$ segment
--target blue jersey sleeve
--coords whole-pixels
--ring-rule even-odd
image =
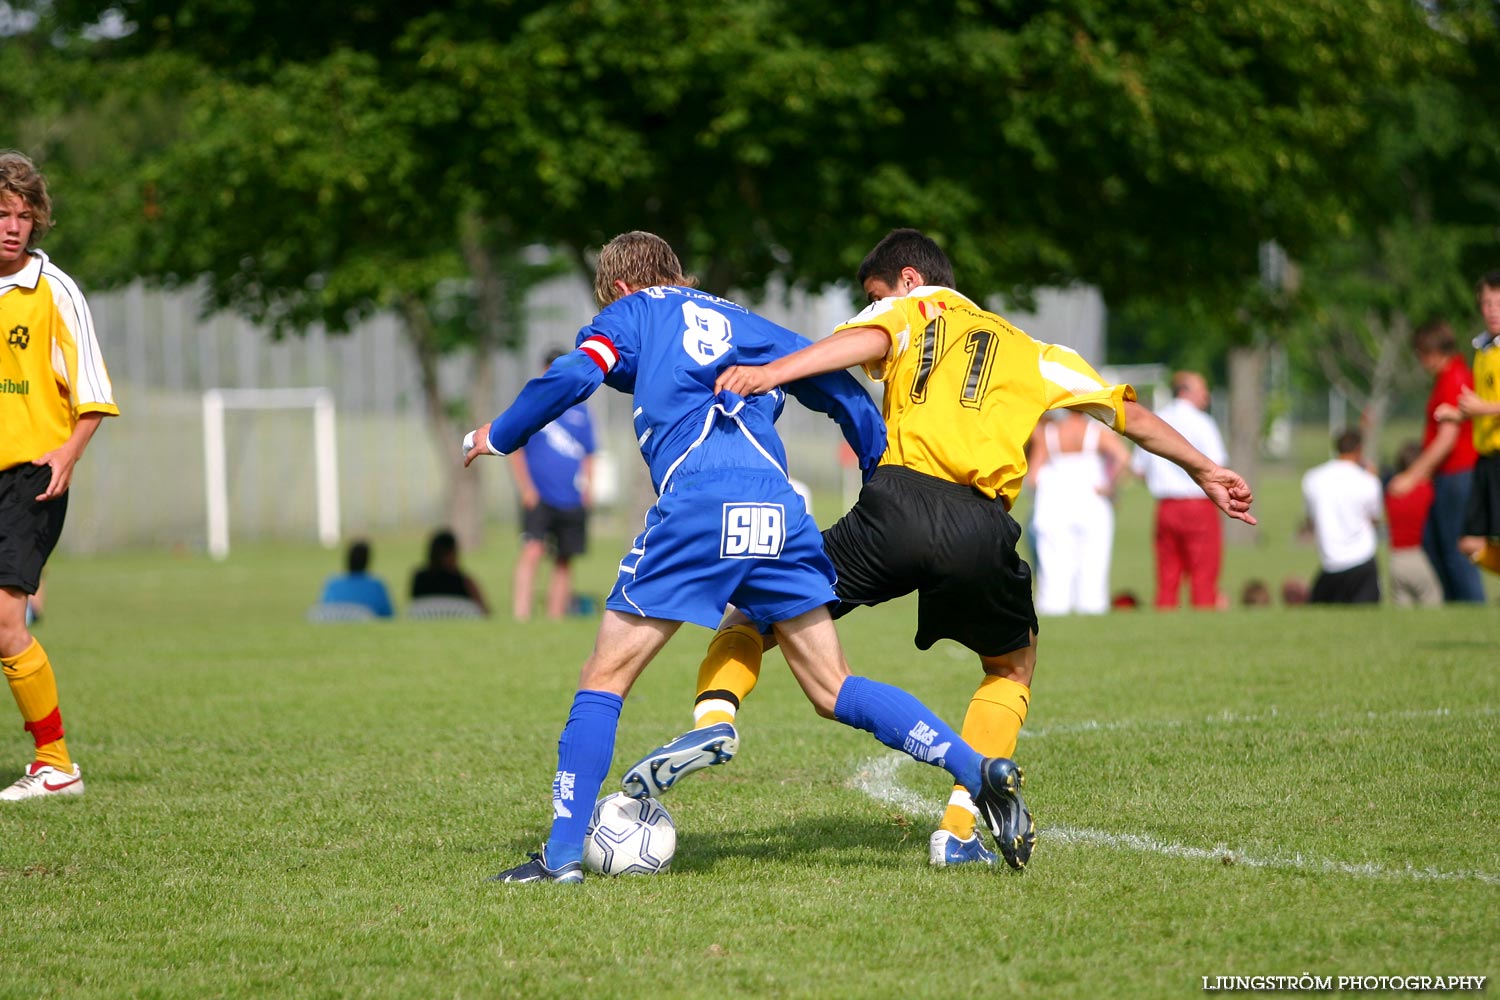
[[[639,330],[648,323],[643,313],[646,308],[637,296],[632,295],[616,301],[599,313],[590,324],[578,332],[576,347],[587,354],[603,372],[603,381],[612,388],[628,394],[634,391],[636,371],[639,360]]]
[[[846,441],[857,457],[864,479],[868,481],[886,448],[886,429],[879,410],[856,379],[845,370],[813,376],[786,384],[783,388],[800,403],[810,409],[827,414],[838,424]]]
[[[846,371],[819,374],[781,387],[805,407],[830,416],[839,426],[845,439],[857,457],[865,480],[872,474],[886,448],[886,429],[879,410],[856,379]],[[766,340],[740,345],[738,364],[762,365],[810,345],[811,341],[779,326],[766,324]]]
[[[573,406],[589,397],[603,383],[607,370],[598,359],[599,349],[587,350],[586,345],[557,359],[544,374],[529,381],[511,405],[490,424],[488,437],[491,448],[503,454],[509,454],[522,446],[537,432]]]

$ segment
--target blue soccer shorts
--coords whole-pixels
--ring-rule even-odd
[[[779,474],[717,469],[675,482],[647,513],[644,527],[620,565],[620,573],[605,606],[619,612],[718,628],[727,606],[732,604],[762,628],[835,602],[833,566],[823,551],[822,536],[799,496]]]

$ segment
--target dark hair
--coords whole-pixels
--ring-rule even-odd
[[[909,228],[899,228],[891,231],[872,249],[859,266],[857,280],[861,286],[871,277],[876,277],[888,285],[894,285],[899,279],[901,270],[906,267],[914,268],[922,277],[926,284],[954,288],[956,283],[951,262],[937,243],[917,230]]]
[[[432,536],[429,544],[428,563],[429,567],[437,567],[451,556],[456,556],[458,547],[456,537],[452,531],[447,529],[441,529]]]
[[[347,554],[347,568],[349,573],[354,574],[364,573],[369,566],[371,550],[367,541],[359,540],[350,544]]]
[[[1354,453],[1360,450],[1363,440],[1361,432],[1356,428],[1346,428],[1334,436],[1334,446],[1337,454],[1341,455]]]
[[[1397,471],[1403,471],[1409,468],[1423,452],[1423,446],[1419,441],[1411,440],[1403,444],[1396,453],[1395,462]]]
[[[1419,354],[1441,353],[1447,356],[1456,352],[1456,338],[1448,323],[1440,319],[1435,319],[1423,324],[1414,331],[1411,342],[1413,350]]]
[[[1476,284],[1475,288],[1476,302],[1485,289],[1500,290],[1500,270],[1492,270],[1482,275]]]
[[[544,357],[544,367],[549,367],[558,359],[566,355],[566,351],[553,347],[548,350]]]

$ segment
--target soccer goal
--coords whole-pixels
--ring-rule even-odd
[[[225,416],[226,410],[310,410],[312,415],[318,539],[325,548],[338,546],[340,532],[336,445],[336,413],[333,393],[326,387],[310,388],[242,389],[215,388],[205,391],[202,398],[204,437],[208,551],[215,560],[224,560],[230,552],[230,515]]]

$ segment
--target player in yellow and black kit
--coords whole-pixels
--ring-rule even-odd
[[[34,246],[51,226],[51,208],[45,180],[26,156],[15,152],[0,152],[0,641],[0,665],[35,745],[34,759],[18,781],[0,791],[0,802],[83,793],[81,770],[71,759],[65,740],[54,673],[46,652],[30,633],[25,623],[26,598],[37,591],[43,567],[61,534],[73,469],[104,416],[118,414],[86,302],[75,283]]]
[[[726,370],[715,387],[748,396],[815,373],[860,365],[883,386],[888,449],[851,511],[823,534],[825,547],[837,571],[838,612],[919,592],[916,645],[925,650],[941,637],[957,640],[978,654],[984,676],[964,719],[962,737],[987,754],[1012,756],[1028,709],[1036,654],[1037,622],[1032,602],[1030,569],[1015,551],[1021,530],[1009,513],[1026,473],[1025,445],[1044,413],[1058,408],[1082,411],[1187,470],[1225,514],[1252,523],[1250,489],[1239,475],[1215,464],[1139,403],[1131,386],[1106,384],[1086,361],[1069,348],[1040,343],[953,289],[952,265],[935,242],[913,229],[894,230],[869,253],[857,275],[872,304],[824,340],[764,367]],[[654,751],[626,772],[625,789],[633,795],[658,794],[688,772],[730,759],[739,744],[733,715],[758,676],[763,643],[758,633],[729,617],[716,636],[700,671],[694,730]],[[939,830],[930,838],[930,861],[937,866],[995,860],[976,835],[974,804],[961,787],[955,789]],[[1036,837],[1028,816],[1025,835],[998,845],[1008,865],[1024,868]]]
[[[1464,389],[1456,405],[1440,405],[1434,412],[1435,419],[1458,422],[1472,420],[1474,446],[1477,454],[1459,549],[1480,567],[1494,573],[1500,573],[1500,271],[1492,271],[1482,277],[1476,286],[1476,298],[1486,330],[1473,341],[1476,351],[1473,364],[1474,389]]]

